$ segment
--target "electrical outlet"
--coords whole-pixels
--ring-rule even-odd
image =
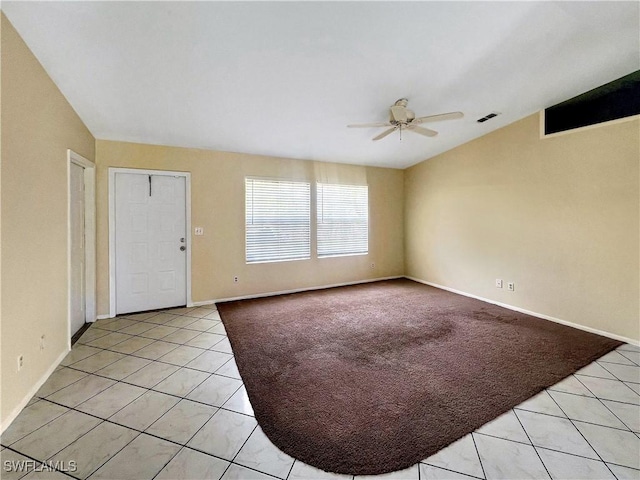
[[[370,265],[370,269],[374,269],[375,268],[375,264],[373,261]]]
[[[495,283],[496,288],[503,288],[503,280],[501,279],[497,279],[496,278]]]
[[[509,291],[513,291],[515,290],[515,286],[514,282],[508,282],[507,284],[507,288]]]
[[[45,348],[45,336],[43,333],[40,338],[40,351],[43,351]]]
[[[196,236],[200,236],[204,235],[204,228],[202,227],[195,227],[194,229],[194,233]]]
[[[234,276],[234,283],[238,283],[239,279],[238,276]]]
[[[24,359],[23,355],[19,355],[17,358],[17,371],[19,372],[22,368],[24,363]]]

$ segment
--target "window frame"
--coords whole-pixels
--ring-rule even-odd
[[[312,234],[313,230],[311,217],[313,204],[311,182],[307,180],[303,180],[279,178],[251,176],[245,176],[245,180],[244,184],[245,188],[245,233],[244,237],[245,243],[244,253],[245,259],[245,264],[249,265],[267,263],[287,262],[305,260],[311,260]],[[289,184],[298,184],[298,186],[306,186],[306,205],[304,205],[308,211],[306,224],[302,224],[306,229],[307,240],[304,256],[295,255],[290,257],[278,258],[249,259],[249,226],[254,224],[248,223],[249,215],[248,210],[249,206],[248,197],[248,190],[249,182],[257,182],[263,182]],[[255,214],[253,211],[251,215],[253,221]],[[254,198],[252,198],[252,207],[253,203]]]
[[[315,221],[316,233],[315,237],[316,243],[316,258],[320,259],[341,257],[369,255],[370,218],[369,185],[365,184],[328,183],[316,181],[315,198],[316,199],[315,206]],[[365,188],[366,212],[366,240],[366,251],[347,252],[343,253],[334,251],[330,253],[320,253],[320,235],[321,225],[326,224],[320,221],[320,216],[324,214],[324,201],[325,197],[324,190],[324,186],[338,187]],[[323,191],[320,195],[320,186],[323,186]],[[356,225],[356,223],[346,224],[344,225]],[[325,223],[328,225],[331,223]]]

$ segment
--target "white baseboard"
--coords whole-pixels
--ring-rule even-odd
[[[288,290],[269,292],[247,295],[217,299],[200,302],[194,302],[193,306],[209,305],[214,303],[232,301],[258,298],[295,293],[331,288],[345,286],[368,283],[379,281],[389,280],[401,278],[405,277],[401,275],[394,276],[375,278],[349,282],[318,286],[308,287]]]
[[[382,277],[349,282],[301,288],[288,290],[267,292],[245,295],[192,302],[187,303],[187,307],[195,307],[211,305],[220,302],[259,298],[308,291],[344,286],[388,280],[401,278],[405,278],[402,274],[396,276]],[[97,319],[113,318],[108,315],[99,315]]]
[[[547,315],[527,310],[522,308],[499,302],[475,295],[448,287],[430,282],[417,278],[409,276],[405,276],[405,278],[440,289],[472,298],[508,309],[568,326],[578,329],[628,343],[633,345],[640,346],[640,340],[637,340],[601,330],[571,322]]]
[[[112,318],[110,314],[101,314],[103,315],[98,315],[96,318],[96,320],[100,320]]]
[[[0,424],[0,434],[4,432],[7,428],[26,406],[45,382],[66,356],[70,350],[64,350],[61,354],[47,370],[30,390],[20,403],[14,408],[2,424]]]
[[[215,300],[207,300],[205,301],[191,302],[187,304],[187,307],[194,307],[205,306],[213,304],[217,301]]]

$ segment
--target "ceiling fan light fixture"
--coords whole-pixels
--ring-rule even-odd
[[[408,99],[404,98],[399,98],[390,108],[389,122],[385,122],[360,124],[350,124],[346,127],[353,128],[391,127],[387,130],[371,139],[375,141],[379,140],[399,129],[401,140],[402,130],[409,130],[422,136],[433,137],[437,135],[436,131],[419,126],[420,124],[447,120],[459,119],[464,117],[463,112],[451,112],[420,117],[416,117],[415,113],[407,108],[408,103]]]

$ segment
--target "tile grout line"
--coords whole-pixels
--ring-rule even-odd
[[[483,474],[484,479],[488,478],[487,477],[486,473],[476,442],[474,434],[472,431],[471,436],[474,446]]]
[[[113,352],[125,356],[122,358],[120,358],[92,372],[87,372],[86,370],[82,370],[77,367],[72,366],[92,356],[99,354],[100,352],[95,353],[77,361],[71,364],[63,365],[63,367],[68,368],[72,368],[75,370],[90,374],[94,374],[103,377],[105,376],[96,373],[101,370],[110,366],[119,361],[124,359],[124,357],[129,356],[142,359],[150,362],[159,362],[165,364],[176,366],[180,368],[186,368],[211,374],[215,373],[233,359],[233,354],[228,353],[215,350],[207,349],[199,347],[190,347],[193,348],[197,348],[204,351],[202,353],[190,361],[183,365],[178,365],[164,361],[160,360],[163,356],[172,352],[169,352],[154,359],[147,358],[134,355],[135,351],[131,353],[128,354],[115,351],[109,350],[109,348],[98,347],[87,345],[93,348],[99,348],[103,351]],[[228,355],[232,357],[228,359],[213,372],[197,369],[192,367],[188,367],[187,365],[204,354],[207,351],[211,351]],[[134,372],[132,372],[121,380],[123,380],[132,375],[143,368],[147,367],[147,364]],[[184,346],[190,346],[185,344],[177,344]],[[236,378],[234,377],[229,377],[225,375],[220,375],[230,378]],[[141,347],[140,349],[136,350],[137,351],[146,347]],[[220,342],[224,340],[225,339],[221,339]],[[172,341],[167,343],[173,343]],[[108,377],[104,377],[106,378],[112,378]]]
[[[551,392],[555,392],[586,398],[593,398],[602,399],[599,397],[592,393],[592,395],[585,395],[577,393],[565,391],[566,390],[554,390],[553,386],[546,389]],[[606,398],[602,398],[604,400],[610,401],[627,405],[637,406],[640,405],[640,396],[632,389],[626,385],[625,386],[632,392],[638,395],[639,403],[634,403],[611,399]],[[600,377],[588,377],[591,378],[598,378],[602,380],[614,381],[623,384],[625,382],[617,379],[607,379]],[[592,392],[578,377],[584,375],[576,375],[572,375],[586,388],[591,392]],[[528,409],[515,406],[520,410],[526,410]],[[541,412],[534,412],[537,413],[543,413]]]
[[[281,478],[271,474],[256,469],[236,462],[235,461],[237,457],[249,440],[254,433],[259,427],[256,419],[256,425],[248,436],[245,440],[240,448],[234,456],[230,463],[229,469],[232,464],[255,471],[264,475],[267,475],[282,480]],[[294,465],[296,460],[294,457]]]
[[[620,381],[619,379],[614,377],[614,378],[603,377],[596,375],[593,374],[581,373],[581,369],[577,371],[572,375],[581,376],[592,378],[596,378],[606,380],[616,381]],[[601,362],[604,363],[611,363],[609,362]],[[621,364],[615,364],[618,365],[623,365]],[[595,362],[599,364],[596,360]],[[630,365],[625,365],[628,366],[632,366]],[[608,373],[611,373],[606,370]],[[633,383],[635,382],[630,382]]]
[[[133,356],[137,358],[154,361],[176,365],[169,362],[160,360],[164,356],[172,352],[180,346],[185,346],[198,349],[203,351],[196,357],[188,362],[184,366],[198,358],[204,353],[208,351],[234,356],[233,353],[230,353],[219,350],[214,350],[213,347],[225,339],[221,339],[209,348],[198,347],[189,345],[185,343],[167,342],[161,339],[156,339],[151,343],[136,350],[130,353],[125,353],[110,349],[129,340],[129,339],[123,341],[106,348],[83,344],[80,344],[91,348],[100,349],[100,350],[127,356]],[[159,341],[176,345],[173,349],[155,358],[143,357],[139,355],[135,355],[135,353]],[[96,352],[73,363],[64,366],[70,366],[80,362],[100,353],[101,352]],[[99,369],[105,368],[112,364],[108,364]],[[111,363],[115,363],[123,358],[121,358]],[[209,332],[200,332],[204,334]],[[148,338],[146,337],[138,337],[141,338]],[[223,337],[227,338],[225,334]]]
[[[619,377],[619,376],[610,371],[606,366],[607,362],[603,362],[602,363],[595,361],[614,377],[615,377],[615,379],[623,383],[626,382],[620,378]],[[636,384],[638,382],[634,382],[632,381],[628,383],[632,383]],[[640,367],[636,367],[639,368],[639,374],[640,372]],[[629,366],[631,365],[627,365],[625,366]],[[626,386],[629,388],[631,387]]]
[[[140,436],[141,432],[137,432],[139,433],[133,437],[133,438],[119,449],[112,455],[99,465],[98,467],[91,470],[89,474],[83,478],[88,479],[103,466],[129,445],[136,439]],[[98,424],[94,429],[106,422],[104,419],[103,422]],[[114,425],[121,426],[112,422],[107,422]],[[76,442],[73,442],[64,448],[66,448]],[[83,480],[79,477],[74,477],[80,480]],[[123,428],[128,428],[127,426]],[[98,418],[100,417],[95,417]]]
[[[230,462],[229,469],[231,465],[235,465],[244,468],[258,473],[278,480],[283,480],[282,478],[256,469],[251,467],[250,467],[237,463]]]
[[[53,457],[61,452],[65,449],[79,440],[85,436],[99,426],[103,422],[101,422],[96,425],[83,434],[78,437],[67,444],[59,450],[54,453],[41,462],[44,463],[49,462]],[[68,474],[74,478],[80,479],[74,475]],[[99,417],[91,415],[95,418],[102,420]],[[70,409],[71,410],[78,412],[78,410]],[[70,412],[65,412],[64,416],[65,415]],[[67,473],[66,471],[61,473]],[[79,412],[80,413],[86,413],[84,412]],[[36,432],[38,430],[40,429],[36,429]],[[57,471],[59,469],[54,469]]]
[[[298,460],[294,457],[290,457],[294,459],[293,464],[292,462],[291,466],[288,471],[287,475],[285,476],[285,480],[288,480],[290,476],[292,471],[295,464]],[[419,477],[418,480],[420,480]]]
[[[577,454],[567,452],[554,448],[543,446],[534,445],[532,442],[528,443],[526,442],[503,437],[493,434],[476,431],[472,432],[475,444],[475,436],[478,435],[485,436],[523,445],[528,445],[547,450],[556,452],[575,457],[598,461],[592,458]],[[549,417],[571,421],[571,419],[567,417],[561,417],[539,412],[516,408],[514,406],[514,410],[518,410],[540,415],[550,416]],[[597,426],[614,430],[628,432],[628,430],[619,429],[589,422],[579,421],[583,423]],[[442,469],[449,470],[451,469],[435,465],[432,465]],[[463,473],[454,470],[450,470],[456,473]],[[425,461],[420,462],[431,465]],[[629,469],[634,467],[625,467]],[[586,397],[590,399],[594,397]],[[472,475],[464,474],[472,477]],[[610,463],[616,464],[613,462],[607,462]]]
[[[47,400],[48,402],[66,408],[68,410],[61,414],[42,424],[38,427],[26,434],[21,437],[13,442],[9,444],[3,444],[4,448],[9,448],[16,443],[27,437],[29,435],[35,432],[41,428],[49,424],[55,420],[66,414],[70,410],[72,410],[70,408],[60,404]]]
[[[612,379],[608,379],[601,377],[588,377],[591,378],[597,378],[601,380],[611,381],[619,383],[624,385],[630,391],[638,397],[638,403],[634,403],[611,399],[602,397],[602,399],[609,401],[613,401],[618,403],[622,403],[630,405],[640,405],[640,394],[627,385],[625,381],[616,378]],[[596,398],[600,398],[582,381],[577,377],[582,377],[585,375],[574,375],[578,381],[588,389],[592,394]],[[563,393],[567,393],[573,395],[587,397],[586,395],[582,395],[570,392],[565,392],[557,390],[553,390]],[[628,383],[633,383],[632,381]]]
[[[83,402],[73,407],[72,407],[44,398],[41,400],[45,400],[48,402],[68,409],[68,411],[72,410],[82,414],[88,415],[97,419],[116,425],[155,437],[156,438],[174,443],[181,446],[187,446],[186,442],[184,445],[179,443],[151,433],[147,432],[148,428],[159,420],[177,405],[182,400],[190,401],[195,403],[213,408],[216,408],[216,412],[209,418],[205,424],[220,410],[224,410],[232,413],[242,415],[251,418],[255,420],[254,416],[244,413],[235,411],[228,408],[224,408],[224,406],[217,406],[208,404],[177,395],[172,394],[168,394],[154,390],[150,389],[145,389],[146,391],[135,398],[112,414],[106,418],[101,417],[93,413],[83,411],[76,408],[85,402]],[[167,395],[180,399],[170,409],[165,412],[148,427],[144,430],[140,430],[136,428],[111,420],[111,416],[112,417],[144,395],[151,391]],[[69,412],[64,412],[64,413],[53,419],[25,436],[29,435],[39,429],[43,426],[51,422]],[[225,403],[236,393],[242,388],[243,384],[242,383],[226,401],[225,399]],[[87,401],[105,391],[106,389],[93,396],[88,398]],[[202,381],[198,386],[194,387],[194,389],[206,381],[210,377],[206,377],[208,378]],[[188,440],[189,442],[195,434]],[[204,453],[211,455],[209,453],[202,451]],[[117,384],[121,382],[116,381]],[[143,388],[142,386],[137,388]],[[221,458],[220,456],[215,458]],[[17,440],[15,443],[20,440]],[[65,446],[63,449],[67,447]]]
[[[251,437],[258,427],[257,421],[256,419],[256,424],[249,435],[247,437],[238,450],[231,461],[233,463],[236,458],[239,454],[242,449],[245,446],[249,439]],[[240,465],[242,464],[237,464]]]
[[[46,461],[41,461],[36,459],[36,458],[24,453],[17,450],[9,446],[5,446],[3,450],[8,450],[12,452],[27,458],[39,464],[38,466],[44,465]],[[64,472],[55,468],[52,468],[53,471],[59,472],[77,480],[79,480],[77,477],[73,476],[66,472]],[[21,479],[27,475],[31,474],[34,470],[24,473],[26,474],[19,478]]]
[[[610,352],[615,352],[622,356],[625,360],[629,361],[633,365],[626,364],[622,364],[620,365],[624,365],[640,367],[640,363],[636,362],[636,361],[629,358],[621,352],[626,352],[624,351],[626,350],[618,350],[619,347],[615,349]],[[612,361],[606,360],[600,360],[605,363],[611,363],[618,364],[620,363]],[[630,351],[626,351],[628,354],[629,352]]]
[[[634,433],[632,429],[628,426],[626,422],[624,421],[604,403],[604,401],[594,394],[595,397],[600,403],[602,405],[617,419],[627,428],[626,432],[627,431]],[[588,386],[583,383],[582,383],[579,378],[578,381],[582,384],[592,393],[594,393],[588,387]],[[621,402],[617,402],[620,403],[628,404],[629,403]],[[584,422],[587,423],[591,423],[589,422]],[[606,426],[604,425],[599,425],[602,426]],[[614,427],[609,427],[612,428],[616,428]],[[617,429],[620,430],[624,430],[622,429]],[[628,405],[632,405],[634,404],[630,404]]]
[[[479,477],[465,473],[445,467],[429,463],[425,460],[418,462],[420,464],[443,470],[465,476],[471,479],[480,480],[486,480],[486,475],[484,472],[484,467],[482,466],[482,462],[478,452],[478,457],[480,461],[481,466],[483,470],[483,477]],[[492,437],[495,438],[501,438],[499,437]],[[522,443],[520,442],[514,442],[517,443]],[[475,446],[475,439],[474,444]],[[476,450],[477,453],[477,447]],[[513,440],[508,440],[511,441]]]
[[[203,405],[223,409],[232,412],[237,413],[254,418],[254,416],[233,410],[224,407],[224,404],[221,406],[211,404],[201,401],[197,400],[171,393],[164,392],[159,390],[156,390],[153,388],[167,379],[172,375],[178,371],[176,371],[166,377],[162,379],[151,387],[146,387],[124,381],[127,379],[118,380],[90,373],[86,376],[92,375],[109,380],[113,381],[114,384],[101,391],[97,394],[93,396],[95,396],[105,391],[110,388],[117,383],[121,383],[139,388],[145,389],[145,390],[186,400]],[[212,374],[208,374],[209,376],[187,393],[187,395],[197,388],[203,383],[209,379],[212,375],[216,375],[220,377],[227,378],[235,380],[242,382],[243,380],[232,377],[230,377],[214,373]],[[74,407],[70,407],[52,400],[47,397],[36,397],[42,400],[46,400],[52,403],[68,408],[76,408]],[[244,386],[243,382],[234,392],[234,394]],[[92,396],[75,406],[80,405],[86,401],[87,401],[94,397]],[[193,370],[202,373],[209,373],[197,370]],[[83,379],[81,379],[73,383],[76,383]],[[230,398],[230,397],[224,402],[226,403]],[[62,389],[53,392],[56,393]],[[140,395],[141,397],[144,393]]]
[[[508,438],[502,437],[492,434],[485,433],[477,431],[473,431],[475,432],[471,432],[475,435],[478,435],[490,437],[492,438],[504,440],[522,445],[528,445],[532,446],[532,443],[528,443],[523,441],[515,440]]]
[[[515,411],[515,409],[510,410],[513,412],[520,425],[523,430],[536,454],[548,475],[550,479],[553,479],[553,477],[549,471],[547,467],[536,448],[526,429],[522,423],[522,422]]]
[[[563,454],[569,456],[575,457],[596,462],[603,463],[607,465],[613,465],[622,467],[640,473],[640,469],[636,469],[636,468],[610,461],[609,462],[602,460],[598,460],[593,458],[575,454],[571,453],[564,452],[559,450],[547,447],[539,446],[534,446],[534,448]]]
[[[160,314],[164,313],[168,313],[175,310],[186,310],[186,312],[192,311],[198,309],[210,310],[217,311],[216,303],[208,304],[210,306],[198,306],[190,307],[186,306],[170,307],[149,310],[141,312],[135,312],[119,314],[113,319],[124,318],[131,318],[142,315],[153,314],[146,318],[151,318]]]
[[[620,431],[624,431],[627,432],[631,431],[622,420],[620,420],[626,428],[614,427],[593,422],[594,421],[579,420],[575,420],[586,424],[604,427]],[[516,407],[514,407],[514,410],[522,411],[535,414],[540,415],[567,420],[574,420],[569,417],[561,417],[547,413],[530,410]],[[597,400],[601,400],[596,397],[583,397],[586,398],[593,398]],[[627,405],[634,405],[632,404],[624,403]],[[617,403],[622,403],[621,401]]]
[[[522,445],[527,445],[532,446],[535,448],[541,448],[541,449],[555,452],[570,456],[584,459],[588,460],[599,461],[599,460],[584,456],[573,453],[566,452],[558,449],[544,446],[532,444],[497,436],[484,433],[473,432],[474,435],[478,435],[485,436],[510,442]],[[435,465],[431,465],[442,469],[449,470],[449,469]],[[638,470],[631,467],[627,467],[623,465],[619,465],[630,469]],[[463,473],[457,471],[451,470],[457,473]],[[607,462],[617,465],[616,463],[612,462]],[[564,418],[565,420],[569,420],[568,418]],[[472,475],[464,474],[472,477]],[[558,418],[563,418],[561,417],[555,417]],[[424,463],[429,463],[425,462],[421,462]]]
[[[66,407],[71,410],[87,415],[107,423],[114,425],[134,431],[138,433],[135,438],[130,441],[127,445],[133,441],[136,438],[142,434],[144,434],[155,438],[161,440],[171,443],[178,446],[191,449],[207,455],[213,457],[229,462],[227,459],[220,457],[199,449],[168,439],[164,438],[152,433],[146,432],[146,430],[142,430],[123,424],[117,422],[108,418],[106,419],[100,417],[94,414],[84,412],[74,409],[76,408],[72,408]],[[24,454],[12,447],[7,446],[4,448],[10,449],[24,456]],[[54,402],[50,402],[57,404],[55,405],[64,406]],[[95,428],[101,424],[97,424]],[[70,445],[70,444],[63,448],[63,449]],[[210,419],[205,422],[206,424]],[[75,441],[70,443],[76,442]]]
[[[200,382],[192,388],[183,396],[160,391],[158,390],[154,390],[154,387],[157,387],[161,383],[165,382],[171,377],[179,372],[183,368],[187,367],[179,367],[176,371],[172,373],[149,389],[151,390],[168,395],[170,395],[184,399],[194,390],[198,387],[213,375],[213,373],[206,372],[202,372],[198,371],[198,372],[207,374],[207,377]],[[193,370],[192,368],[187,370]]]
[[[218,311],[216,307],[208,313],[202,316],[198,316],[188,315],[188,313],[172,313],[171,309],[160,311],[154,315],[142,319],[132,318],[135,316],[120,315],[115,317],[108,322],[103,322],[102,325],[106,327],[122,319],[137,322],[143,322],[158,325],[163,325],[175,319],[175,318],[168,319],[161,323],[156,323],[149,320],[163,314],[170,315],[177,317],[186,317],[190,319],[194,319],[194,322],[201,319],[210,320],[217,320],[212,318],[206,318]],[[96,323],[99,321],[91,322],[92,323]]]
[[[166,466],[186,447],[181,445],[181,446],[158,471],[154,476],[153,474],[152,480],[156,478],[166,467]]]
[[[599,453],[588,440],[582,432],[577,427],[574,422],[567,414],[558,402],[550,395],[553,401],[567,417],[567,418],[589,446],[598,457],[600,460],[607,468],[613,476],[617,479],[617,477],[611,469],[607,464]]]
[[[187,441],[183,444],[159,436],[148,432],[148,429],[154,425],[172,410],[181,402],[179,401],[159,417],[142,432],[146,434],[151,435],[164,440],[179,444],[184,447],[188,446],[187,445],[193,438],[211,419],[220,409],[219,407],[210,407],[216,409],[212,415],[198,428],[194,434],[189,437]],[[184,397],[182,400],[186,400]]]
[[[137,396],[129,402],[117,410],[106,418],[101,417],[96,414],[89,412],[84,411],[77,408],[86,402],[104,392],[118,383],[123,383],[126,385],[133,385],[113,379],[114,383],[105,389],[100,391],[99,392],[74,406],[70,406],[59,403],[49,399],[40,397],[43,400],[45,400],[53,404],[87,415],[94,417],[103,421],[107,421],[113,424],[118,425],[135,430],[141,433],[145,433],[145,431],[141,431],[126,425],[118,423],[109,419],[133,403],[144,395],[152,391],[156,393],[159,393],[172,396],[177,398],[189,400],[184,397],[181,397],[177,395],[172,395],[161,392],[155,391],[150,388],[146,388],[135,385],[135,387],[144,389],[146,391]],[[179,399],[178,402],[152,423],[154,423],[161,418],[170,410],[174,408],[180,401]],[[204,405],[210,406],[201,402],[195,402]],[[55,418],[57,418],[69,412],[65,412],[65,413]],[[50,420],[52,421],[47,423],[51,423],[54,419]],[[37,428],[34,432],[40,428],[42,427]],[[99,377],[102,378],[107,378],[105,377]]]
[[[166,314],[174,316],[175,318],[168,319],[161,323],[150,322],[149,319],[159,316],[160,314],[144,319],[135,319],[128,317],[117,317],[107,323],[99,323],[100,321],[93,322],[91,326],[109,332],[119,332],[134,325],[128,325],[114,330],[106,328],[119,320],[125,320],[140,324],[141,323],[145,323],[151,325],[149,329],[140,333],[143,333],[156,327],[161,326],[168,326],[172,328],[186,328],[199,320],[206,320],[218,323],[222,323],[222,320],[203,317],[196,317],[180,314],[173,314],[169,312],[163,312]],[[182,316],[194,320],[185,326],[178,327],[171,325],[166,325],[170,322],[176,320]],[[140,334],[128,334],[130,335],[141,336]],[[201,331],[203,330],[189,329],[195,331]],[[215,310],[210,313],[216,312],[218,310]],[[218,325],[213,325],[211,328]]]
[[[3,446],[3,450],[7,450],[25,457],[38,463],[43,463],[45,462],[39,460],[32,456],[19,451],[14,448],[10,446]]]
[[[118,345],[134,338],[142,338],[154,341],[164,341],[167,343],[172,343],[182,345],[186,344],[186,342],[182,343],[164,340],[163,339],[175,333],[180,330],[186,330],[190,332],[199,332],[193,338],[198,336],[203,333],[208,333],[216,335],[222,335],[226,337],[226,335],[210,332],[209,329],[216,327],[223,322],[211,320],[211,321],[217,323],[206,330],[189,329],[188,327],[170,327],[176,329],[176,332],[172,332],[160,337],[151,337],[145,336],[142,334],[154,328],[167,325],[159,324],[151,324],[153,327],[148,330],[135,334],[126,333],[121,331],[129,327],[124,327],[117,330],[106,330],[97,326],[93,329],[99,329],[109,333],[94,339],[86,343],[81,342],[82,337],[78,340],[77,344],[89,347],[107,349]],[[91,344],[111,334],[114,334],[117,333],[131,337],[112,344],[106,347],[98,345],[93,345]],[[148,323],[146,322],[140,321],[140,323]],[[193,347],[196,348],[203,348],[201,347]],[[218,340],[222,341],[223,339]]]
[[[148,360],[149,364],[145,365],[136,371],[132,372],[121,380],[125,380],[125,379],[150,365],[150,364],[155,362],[180,368],[186,368],[186,369],[204,373],[215,374],[229,378],[238,378],[227,375],[217,374],[216,372],[219,370],[232,360],[234,360],[233,355],[228,359],[214,371],[212,372],[191,367],[187,365],[179,365],[156,359],[155,360],[130,354],[123,354],[124,356],[128,356],[144,360]],[[99,371],[116,363],[125,358],[121,358],[92,372],[80,368],[76,366],[74,367],[75,363],[69,365],[65,365],[64,368],[69,368],[84,373],[92,375],[96,375],[102,378],[113,379],[103,374],[98,374]],[[224,352],[215,352],[219,354]]]

